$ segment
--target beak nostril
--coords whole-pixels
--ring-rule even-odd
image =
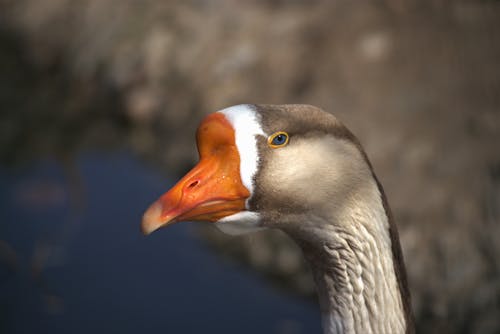
[[[194,181],[190,184],[189,184],[188,188],[193,188],[195,187],[199,184],[199,180],[195,180],[197,181]]]

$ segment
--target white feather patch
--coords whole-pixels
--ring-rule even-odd
[[[230,235],[238,235],[245,234],[263,229],[260,225],[260,217],[258,213],[249,211],[243,211],[238,213],[225,217],[215,223],[217,227],[223,232]]]
[[[265,136],[264,132],[259,121],[258,114],[251,105],[237,105],[220,111],[232,125],[235,133],[235,143],[237,147],[240,158],[240,175],[242,183],[246,187],[250,194],[249,198],[245,202],[248,209],[248,203],[253,194],[254,186],[254,177],[257,171],[259,160],[257,145],[256,136],[260,135]],[[247,211],[244,211],[225,217],[217,222],[216,225],[221,231],[227,234],[234,235],[244,234],[262,229],[260,226],[260,217],[257,212]]]
[[[251,197],[253,193],[253,179],[258,167],[258,162],[259,160],[257,148],[256,136],[259,135],[265,136],[258,119],[258,115],[251,105],[237,105],[220,111],[232,125],[235,132],[235,139],[240,157],[240,174],[242,182],[249,192]]]

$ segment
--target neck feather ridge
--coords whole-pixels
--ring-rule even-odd
[[[406,310],[400,288],[399,276],[396,272],[399,267],[394,265],[394,258],[389,219],[381,200],[381,194],[375,186],[376,201],[369,201],[366,197],[361,200],[354,198],[345,202],[342,210],[337,209],[328,219],[316,217],[303,217],[302,227],[300,232],[288,231],[301,247],[312,269],[313,275],[317,286],[325,333],[406,333],[408,328]],[[305,235],[304,230],[310,231]]]

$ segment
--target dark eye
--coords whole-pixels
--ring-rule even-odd
[[[285,132],[277,132],[270,136],[269,135],[268,142],[269,146],[273,148],[276,148],[284,146],[288,143],[289,137],[287,133]]]
[[[278,134],[273,138],[272,143],[274,145],[282,145],[286,142],[287,138],[286,135],[282,134]]]

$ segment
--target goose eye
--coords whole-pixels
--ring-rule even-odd
[[[268,145],[273,148],[278,148],[284,146],[288,143],[289,137],[287,133],[285,132],[278,132],[268,137]]]

